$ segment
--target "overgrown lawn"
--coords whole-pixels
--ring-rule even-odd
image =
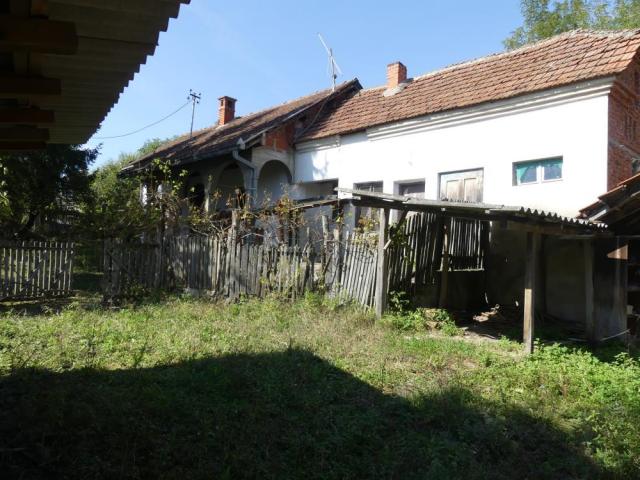
[[[521,346],[512,342],[473,342],[450,335],[457,332],[448,326],[440,335],[406,327],[413,323],[392,318],[380,323],[361,310],[337,306],[312,296],[293,304],[272,300],[226,305],[199,300],[179,299],[110,311],[72,306],[59,313],[31,316],[6,314],[0,318],[0,469],[4,478],[305,478],[465,479],[498,478],[638,478],[640,474],[640,366],[631,356],[611,350],[594,352],[547,345],[529,358],[520,354]]]

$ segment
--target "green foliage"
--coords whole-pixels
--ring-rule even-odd
[[[41,225],[66,224],[79,214],[80,206],[90,195],[89,182],[90,184],[89,168],[98,155],[98,150],[83,149],[73,145],[49,145],[42,151],[0,155],[0,229],[3,237],[24,236],[32,235],[39,220]]]
[[[524,21],[522,26],[517,28],[504,42],[506,48],[511,49],[565,32],[579,28],[598,29],[630,29],[640,27],[640,0],[561,0],[557,1],[545,0],[521,0],[521,9]]]
[[[93,197],[86,211],[86,224],[88,236],[107,237],[119,236],[125,240],[145,230],[152,219],[148,218],[148,211],[144,207],[140,198],[140,181],[134,177],[119,177],[119,173],[123,166],[130,162],[131,155],[121,155],[118,160],[106,163],[94,172],[91,187]]]
[[[387,325],[397,330],[418,332],[423,331],[436,330],[447,336],[457,336],[463,333],[462,329],[456,326],[455,321],[451,315],[447,310],[434,308],[428,308],[412,309],[409,301],[405,292],[391,292],[389,296],[389,301],[390,313],[383,318],[383,324]]]
[[[599,360],[600,353],[557,346],[541,347],[530,358],[517,355],[509,342],[472,342],[444,337],[411,335],[381,326],[360,310],[329,304],[315,294],[294,303],[247,299],[232,305],[183,298],[115,310],[76,306],[38,316],[0,315],[0,448],[3,473],[9,478],[453,478],[480,479],[637,478],[640,471],[640,365],[627,354],[609,355],[612,361]],[[447,313],[433,310],[432,317],[446,322]]]
[[[92,176],[91,187],[92,196],[85,206],[83,222],[86,235],[90,237],[107,238],[117,237],[126,240],[144,233],[156,233],[160,227],[162,217],[173,213],[173,218],[178,218],[180,208],[178,195],[182,190],[181,174],[175,172],[165,163],[158,160],[152,162],[152,168],[146,173],[136,176],[120,176],[122,168],[145,155],[154,151],[163,141],[158,139],[148,140],[136,153],[122,153],[117,160],[108,162],[96,170]],[[142,198],[142,186],[147,184],[147,196],[145,203]],[[158,194],[157,187],[162,184],[162,195]]]

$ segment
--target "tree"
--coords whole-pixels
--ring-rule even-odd
[[[559,0],[551,2],[551,0],[521,0],[521,9],[524,21],[522,26],[517,28],[504,42],[506,48],[511,49],[565,32],[579,28],[594,29],[611,29],[616,30],[640,27],[640,0]]]
[[[89,185],[90,181],[89,168],[98,156],[98,149],[84,149],[76,145],[48,145],[44,151],[18,153],[0,156],[0,189],[2,198],[0,208],[0,226],[4,237],[24,237],[33,235],[37,223],[44,224],[46,220],[53,222],[67,221],[68,216],[78,213],[79,206],[85,202],[90,193]]]
[[[143,233],[152,233],[158,226],[162,210],[158,205],[158,199],[150,195],[145,204],[142,200],[141,193],[144,185],[157,183],[158,175],[162,176],[164,170],[160,168],[154,168],[135,176],[120,176],[121,168],[155,150],[164,140],[154,139],[146,141],[140,149],[133,153],[123,153],[115,160],[110,161],[103,165],[94,172],[91,183],[91,197],[85,208],[84,226],[86,235],[110,238],[114,237],[129,239]],[[156,181],[151,181],[152,176]]]

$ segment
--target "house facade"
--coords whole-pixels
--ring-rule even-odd
[[[221,97],[218,122],[212,127],[178,138],[125,168],[124,174],[135,174],[159,158],[188,173],[185,187],[193,203],[209,211],[229,209],[244,201],[260,207],[275,203],[286,192],[299,201],[334,196],[337,187],[446,200],[525,207],[572,217],[638,170],[640,155],[640,30],[616,32],[575,31],[515,50],[448,67],[435,72],[410,78],[404,65],[398,62],[387,67],[387,85],[364,90],[357,79],[253,114],[236,117],[234,98]],[[584,239],[559,236],[551,238],[541,235],[539,268],[546,273],[537,300],[551,317],[584,325],[586,317],[598,317],[601,338],[617,334],[625,327],[627,303],[640,306],[640,300],[624,296],[626,281],[625,239],[609,237],[587,244]],[[501,222],[491,222],[487,258],[488,269],[455,272],[449,279],[449,291],[457,291],[458,309],[474,304],[522,306],[528,232],[507,229]],[[342,203],[347,227],[357,225],[366,209]],[[330,212],[331,199],[307,214],[310,221]],[[318,229],[309,229],[313,243],[327,237],[317,221]]]
[[[345,83],[334,89],[323,90],[261,111],[242,116],[236,116],[236,99],[226,96],[219,98],[218,122],[211,127],[181,136],[160,146],[156,150],[128,165],[121,172],[125,175],[133,175],[151,167],[155,159],[169,163],[176,171],[187,171],[184,188],[191,203],[208,211],[225,210],[236,207],[241,203],[249,202],[256,208],[272,205],[289,190],[294,180],[295,162],[295,139],[310,126],[329,101],[336,101],[362,88],[356,79]]]
[[[194,193],[194,202],[209,210],[229,208],[240,191],[257,207],[273,203],[286,191],[299,200],[335,194],[335,187],[352,188],[443,199],[521,206],[574,216],[600,194],[635,173],[640,153],[640,64],[638,58],[640,31],[605,32],[575,31],[515,50],[478,59],[412,78],[400,61],[387,66],[387,85],[364,90],[356,78],[331,90],[321,91],[241,118],[235,115],[235,98],[221,97],[218,121],[214,126],[174,140],[125,169],[132,173],[144,168],[156,157],[188,171],[187,188]]]
[[[517,50],[461,64],[415,78],[407,78],[405,66],[399,63],[388,65],[386,86],[359,91],[326,109],[318,122],[296,143],[294,183],[300,199],[315,193],[321,185],[337,185],[344,188],[369,189],[397,194],[410,194],[432,198],[522,206],[574,216],[600,194],[633,174],[640,150],[639,114],[640,72],[637,52],[640,42],[640,32],[603,33],[578,31],[566,34]]]

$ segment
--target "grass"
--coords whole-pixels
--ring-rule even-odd
[[[111,311],[71,304],[59,311],[34,315],[3,314],[0,318],[0,470],[5,478],[341,478],[505,479],[510,478],[638,478],[640,470],[640,366],[631,356],[612,350],[593,352],[556,346],[541,347],[531,358],[520,355],[521,347],[512,341],[466,342],[444,319],[445,328],[429,333],[395,317],[378,322],[361,310],[333,305],[311,295],[293,305],[275,299],[228,304],[178,298]]]

